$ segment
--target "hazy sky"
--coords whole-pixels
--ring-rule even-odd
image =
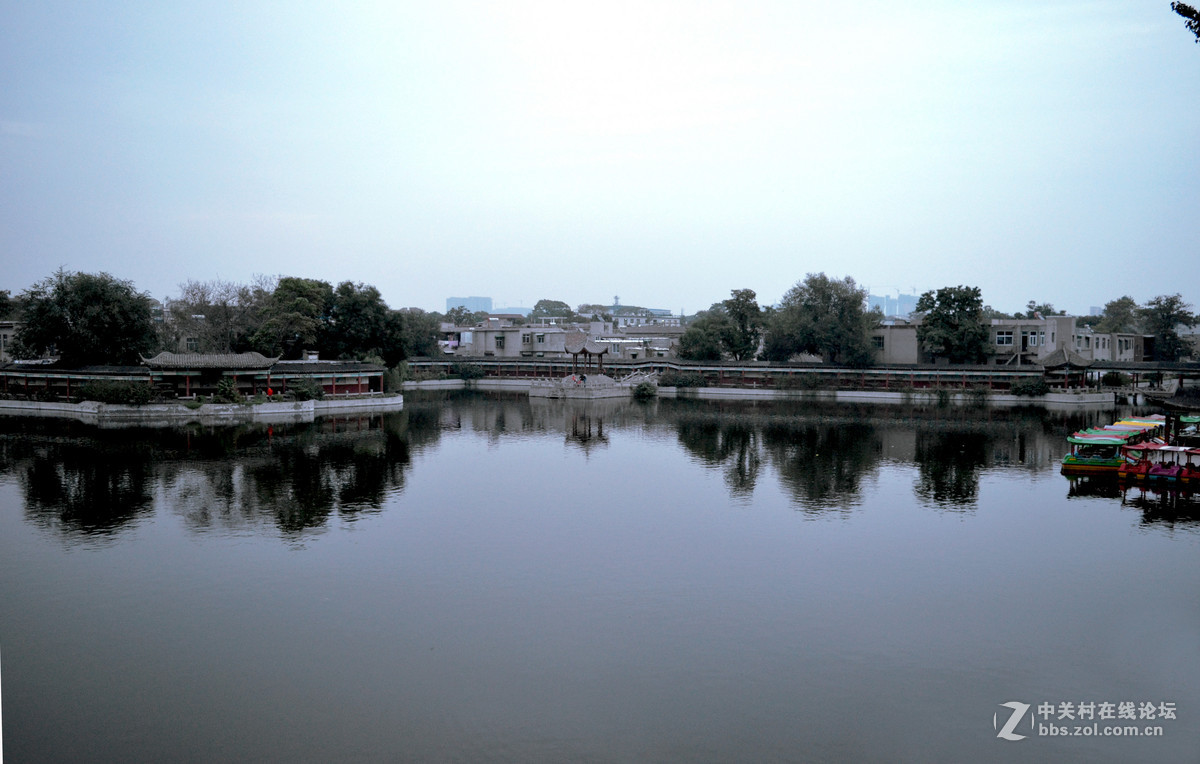
[[[771,304],[809,271],[851,277],[880,294],[965,284],[981,286],[986,303],[1011,312],[1034,298],[1078,313],[1127,293],[1140,300],[1175,291],[1200,304],[1200,49],[1167,0],[709,3],[445,2],[0,2],[0,237],[5,263],[0,287],[18,292],[57,269],[109,272],[162,299],[187,279],[249,281],[258,273],[374,283],[390,305],[442,310],[446,296],[488,295],[501,307],[557,298],[572,303],[609,301],[695,311],[746,287]]]

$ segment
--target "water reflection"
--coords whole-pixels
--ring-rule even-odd
[[[26,516],[32,523],[48,528],[74,529],[86,534],[108,534],[152,510],[152,478],[149,462],[152,453],[146,444],[124,442],[110,443],[103,449],[91,448],[79,443],[68,442],[33,445],[23,456],[18,445],[16,459],[28,465],[21,476],[26,498]]]
[[[402,489],[414,452],[437,440],[442,427],[435,407],[416,407],[388,416],[325,418],[311,424],[132,431],[83,430],[24,420],[6,420],[0,433],[0,471],[16,476],[25,496],[25,516],[34,524],[69,535],[111,534],[152,510],[157,496],[193,530],[236,529],[269,521],[287,534],[320,527],[334,514],[349,521],[361,514],[379,512],[388,494]]]
[[[955,432],[922,432],[917,435],[915,457],[918,472],[914,492],[923,502],[940,507],[961,508],[973,507],[978,495],[980,471],[988,464],[991,445],[989,436],[982,432],[969,433]]]
[[[760,430],[737,418],[682,416],[675,423],[679,443],[702,464],[722,471],[725,483],[734,497],[746,496],[752,493],[758,478],[763,459],[763,447]]]
[[[874,427],[868,424],[854,424],[831,426],[815,423],[777,422],[764,427],[766,449],[783,483],[796,503],[806,510],[817,511],[832,508],[848,509],[859,504],[863,478],[877,469],[882,452],[882,444]]]
[[[322,528],[334,517],[347,521],[381,511],[390,496],[403,490],[416,451],[437,442],[442,432],[465,432],[497,444],[517,438],[560,438],[565,448],[589,454],[614,447],[621,432],[627,449],[640,434],[658,443],[671,438],[702,467],[719,473],[731,498],[746,502],[764,480],[776,479],[793,504],[806,513],[846,512],[861,504],[864,490],[885,463],[913,469],[912,493],[923,506],[970,511],[978,501],[981,476],[989,470],[1051,470],[1064,449],[1064,434],[1112,414],[1063,415],[1030,410],[984,410],[671,400],[637,403],[613,400],[569,401],[468,395],[415,396],[402,412],[383,416],[321,419],[311,424],[109,432],[73,424],[15,420],[0,421],[0,473],[16,475],[25,494],[25,510],[30,522],[66,533],[107,535],[136,520],[161,500],[193,530],[236,529],[267,523],[290,535]],[[1112,495],[1102,486],[1076,481],[1070,484],[1071,495]]]
[[[1123,505],[1141,510],[1143,514],[1142,521],[1144,525],[1160,525],[1173,526],[1177,524],[1187,526],[1200,525],[1200,498],[1194,491],[1175,488],[1136,486],[1123,487],[1119,488]]]

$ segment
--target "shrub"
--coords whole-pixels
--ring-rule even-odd
[[[218,383],[216,391],[213,397],[214,402],[223,403],[236,403],[242,401],[242,397],[238,391],[233,380],[229,378],[224,378]]]
[[[633,389],[633,398],[643,400],[654,398],[657,394],[657,386],[650,382],[640,382]]]
[[[293,398],[298,401],[319,400],[324,398],[325,390],[312,379],[303,379],[288,388]]]
[[[151,402],[155,395],[154,390],[148,383],[121,381],[94,381],[86,383],[79,388],[78,396],[79,400],[112,404],[143,405]]]
[[[980,407],[988,405],[989,401],[989,388],[981,385],[976,385],[968,388],[966,392],[966,398],[969,405],[976,407]]]
[[[707,385],[702,374],[695,372],[682,372],[674,370],[667,370],[659,376],[659,385],[663,386],[683,388],[692,387],[703,387]]]
[[[1023,379],[1013,382],[1010,388],[1010,392],[1015,395],[1032,397],[1045,395],[1050,392],[1049,386],[1044,379],[1038,378],[1036,379]]]
[[[58,394],[51,389],[39,387],[32,394],[33,400],[39,402],[56,402],[59,398]]]
[[[1127,386],[1129,382],[1129,378],[1120,372],[1116,371],[1108,371],[1101,378],[1101,385],[1111,387],[1123,387]]]
[[[455,363],[451,365],[451,374],[459,377],[465,380],[479,379],[485,376],[485,371],[481,365],[469,363]]]
[[[778,384],[778,388],[786,390],[815,390],[820,389],[825,386],[825,380],[822,375],[815,373],[802,373],[798,374],[793,374],[783,377]]]
[[[413,381],[417,382],[437,380],[444,380],[450,378],[444,370],[435,370],[423,368],[410,369],[405,381]]]

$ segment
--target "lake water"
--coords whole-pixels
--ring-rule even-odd
[[[1057,473],[1066,432],[1113,417],[1022,411],[743,404],[685,401],[568,403],[463,395],[408,399],[403,413],[284,426],[151,431],[0,420],[0,683],[6,761],[1200,761],[1200,512],[1192,498],[1069,481]],[[1073,730],[1088,703],[1097,726],[1161,727],[1161,737],[1039,735],[1039,725]],[[1005,740],[999,736],[1018,706],[1030,704]],[[1127,701],[1143,717],[1132,722],[1114,716]]]

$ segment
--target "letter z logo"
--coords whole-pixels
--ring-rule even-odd
[[[994,729],[998,729],[997,737],[1007,740],[1015,741],[1024,739],[1026,736],[1014,733],[1015,729],[1030,707],[1029,704],[1013,701],[1001,704],[1000,705],[1013,711],[1001,729],[998,722],[998,713],[994,715],[993,721]]]

